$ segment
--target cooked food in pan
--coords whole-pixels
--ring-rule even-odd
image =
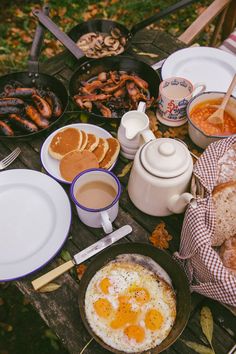
[[[207,135],[211,136],[226,135],[231,135],[236,133],[236,119],[226,110],[224,113],[224,125],[218,124],[214,124],[206,119],[217,110],[223,99],[215,99],[213,100],[207,100],[198,104],[194,107],[190,113],[190,117],[192,121],[201,131]]]
[[[74,101],[81,109],[101,115],[107,118],[114,118],[121,117],[127,110],[137,109],[138,103],[141,101],[145,101],[148,109],[153,104],[154,98],[150,96],[148,83],[134,73],[128,73],[124,71],[111,71],[107,72],[101,72],[98,76],[87,82],[82,82],[77,94],[74,97]]]
[[[85,311],[88,323],[95,334],[107,344],[113,348],[123,352],[142,352],[153,348],[161,343],[168,335],[175,321],[176,315],[176,297],[168,274],[154,261],[150,257],[133,254],[127,254],[119,256],[114,260],[107,264],[96,273],[90,281],[87,288],[85,296]]]
[[[22,84],[15,81],[5,85],[4,90],[0,95],[0,135],[11,136],[18,135],[18,131],[25,134],[34,133],[49,126],[50,122],[58,118],[62,113],[62,105],[58,97],[51,91],[47,89],[39,89],[35,87],[22,87]]]
[[[109,56],[121,54],[124,50],[126,43],[126,37],[122,36],[121,31],[117,28],[113,28],[109,34],[105,33],[91,32],[85,34],[81,36],[77,42],[78,47],[84,52],[87,57],[96,58],[100,58],[105,56]]]

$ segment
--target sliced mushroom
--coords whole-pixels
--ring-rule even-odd
[[[116,39],[119,39],[121,36],[121,31],[116,27],[117,28],[113,28],[111,31],[111,36]]]

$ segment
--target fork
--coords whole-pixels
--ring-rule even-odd
[[[20,154],[21,150],[18,146],[16,149],[12,151],[9,155],[0,161],[0,170],[2,170],[9,166],[18,156]]]

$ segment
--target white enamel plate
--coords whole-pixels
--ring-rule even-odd
[[[44,168],[47,172],[47,173],[58,181],[61,182],[69,184],[71,183],[67,181],[61,176],[59,168],[59,160],[55,159],[49,155],[48,150],[51,141],[55,134],[56,134],[61,130],[68,127],[79,128],[77,129],[83,130],[88,133],[91,133],[99,137],[104,138],[109,138],[113,136],[107,131],[106,130],[95,125],[83,123],[74,123],[60,128],[49,135],[43,144],[41,150],[41,161]],[[111,167],[107,170],[112,170],[116,162],[116,160]]]
[[[162,71],[161,72],[163,80],[175,76],[183,77],[190,80],[194,84],[201,82],[206,84],[206,91],[217,91],[226,92],[229,85],[236,71],[236,56],[216,48],[202,47],[191,47],[176,51],[167,58],[162,67]],[[236,88],[232,94],[236,95]]]
[[[6,281],[16,279],[26,275],[38,269],[44,265],[56,255],[66,240],[69,230],[71,222],[71,208],[69,200],[64,190],[55,180],[44,174],[36,171],[24,169],[14,169],[12,170],[4,171],[0,173],[0,275],[0,281]]]

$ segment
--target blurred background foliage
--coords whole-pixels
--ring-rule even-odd
[[[177,2],[176,0],[104,0],[100,1],[84,0],[51,0],[49,3],[51,9],[50,16],[63,31],[68,32],[72,27],[80,22],[88,20],[92,18],[108,18],[121,23],[130,28],[137,23],[159,11]],[[0,74],[25,68],[36,25],[36,20],[31,12],[33,8],[40,8],[44,1],[0,0]],[[156,27],[168,32],[177,38],[211,2],[211,0],[198,0],[193,5],[189,5],[184,8],[152,25],[150,27]],[[51,34],[47,32],[45,38],[44,45],[40,59],[42,62],[46,58],[50,57],[61,51],[63,47]],[[214,24],[210,24],[206,29],[198,40],[199,44],[206,45],[209,43],[209,38],[214,28]]]

